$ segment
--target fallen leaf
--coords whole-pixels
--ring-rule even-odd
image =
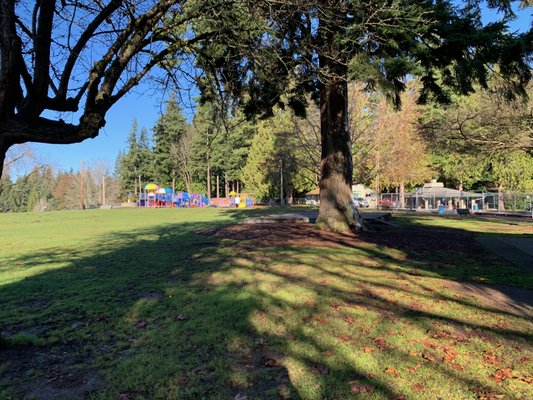
[[[426,351],[425,350],[422,354],[422,357],[427,360],[430,361],[435,361],[435,357],[433,355]]]
[[[147,327],[147,323],[143,321],[136,323],[136,325],[135,326],[140,329],[143,329]]]
[[[352,341],[353,339],[354,338],[349,335],[345,334],[341,333],[343,334],[339,334],[338,337],[339,338],[344,341]]]
[[[354,323],[354,321],[352,317],[347,317],[345,320],[347,323],[352,324]]]
[[[364,346],[363,349],[364,352],[366,353],[370,353],[374,351],[375,351],[375,349],[371,347]]]
[[[321,353],[323,354],[323,355],[328,357],[332,355],[334,353],[331,351],[325,351]]]
[[[329,320],[325,318],[318,316],[314,316],[313,315],[312,320],[320,324],[321,325],[325,325],[329,323]]]
[[[497,365],[501,364],[501,360],[497,358],[497,357],[492,350],[488,349],[484,354],[484,361],[486,364]]]
[[[418,371],[421,367],[420,363],[419,365],[418,363],[415,367],[406,367],[406,369],[407,369],[409,373],[413,374]]]
[[[421,341],[420,339],[420,343],[429,348],[433,349],[437,349],[438,347],[438,345],[426,339],[422,339]]]
[[[379,349],[380,347],[380,350],[384,350],[388,348],[388,347],[387,343],[383,337],[378,337],[374,339],[374,342]]]
[[[375,389],[372,385],[356,383],[355,383],[351,385],[351,393],[356,394],[370,394],[374,393]]]
[[[418,354],[416,351],[411,351],[413,350],[409,351],[409,355],[410,355],[415,357],[419,355]]]
[[[446,339],[450,337],[451,333],[447,331],[437,331],[431,334],[431,333],[432,332],[428,331],[434,339],[440,339],[444,338]]]
[[[419,393],[424,391],[424,386],[420,384],[415,384],[410,387],[414,390],[414,391],[419,392]]]
[[[401,377],[400,376],[400,375],[394,368],[390,368],[390,367],[384,370],[385,373],[392,375],[397,378]]]
[[[512,378],[511,370],[510,368],[506,368],[504,369],[500,369],[495,372],[492,376],[493,380],[494,380],[499,383],[503,382],[505,379],[509,379]]]
[[[333,303],[329,306],[332,308],[336,310],[337,311],[339,311],[343,306],[343,305],[335,303]]]
[[[457,363],[453,363],[452,366],[455,370],[460,371],[464,371],[464,367],[461,365]]]
[[[457,354],[455,350],[446,348],[443,348],[445,355],[443,358],[443,361],[450,364],[454,364],[455,362],[456,354]]]

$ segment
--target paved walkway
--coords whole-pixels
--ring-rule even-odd
[[[533,238],[522,238],[512,237],[508,238],[502,237],[479,237],[475,239],[484,247],[500,256],[515,265],[529,272],[533,272]]]
[[[486,284],[470,282],[450,281],[445,286],[449,289],[474,298],[481,303],[486,305],[496,310],[507,312],[514,315],[529,318],[533,318],[533,291],[526,289],[502,285]]]

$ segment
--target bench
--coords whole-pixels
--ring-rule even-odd
[[[471,214],[469,209],[467,208],[459,208],[456,210],[458,215],[462,216],[466,216]]]

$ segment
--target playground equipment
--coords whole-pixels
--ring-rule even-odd
[[[174,193],[172,189],[168,188],[160,188],[157,184],[150,183],[145,186],[143,192],[137,202],[137,207],[152,208],[200,207],[206,207],[210,205],[209,200],[204,194],[190,194],[186,192],[182,192]]]
[[[207,207],[211,206],[219,208],[245,208],[254,206],[254,201],[253,196],[243,193],[239,194],[233,191],[229,193],[230,196],[226,198],[214,198],[210,200],[205,194],[201,194],[182,192],[175,193],[172,189],[160,187],[154,183],[150,183],[145,186],[137,203],[137,207],[150,208],[190,208]]]
[[[242,193],[238,194],[232,190],[229,194],[229,197],[224,197],[212,198],[210,202],[210,206],[221,208],[253,208],[255,203],[254,198],[252,195]]]

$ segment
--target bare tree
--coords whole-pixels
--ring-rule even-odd
[[[202,10],[193,8],[185,9],[185,0],[95,0],[56,1],[52,0],[0,0],[0,167],[3,163],[7,150],[15,144],[30,142],[61,144],[74,143],[96,137],[106,122],[105,117],[110,108],[135,86],[156,66],[172,68],[179,64],[179,60],[187,57],[188,48],[202,37],[186,37],[185,28]],[[81,114],[77,123],[66,123],[62,118],[77,115]],[[55,118],[50,118],[54,111],[58,113]]]

